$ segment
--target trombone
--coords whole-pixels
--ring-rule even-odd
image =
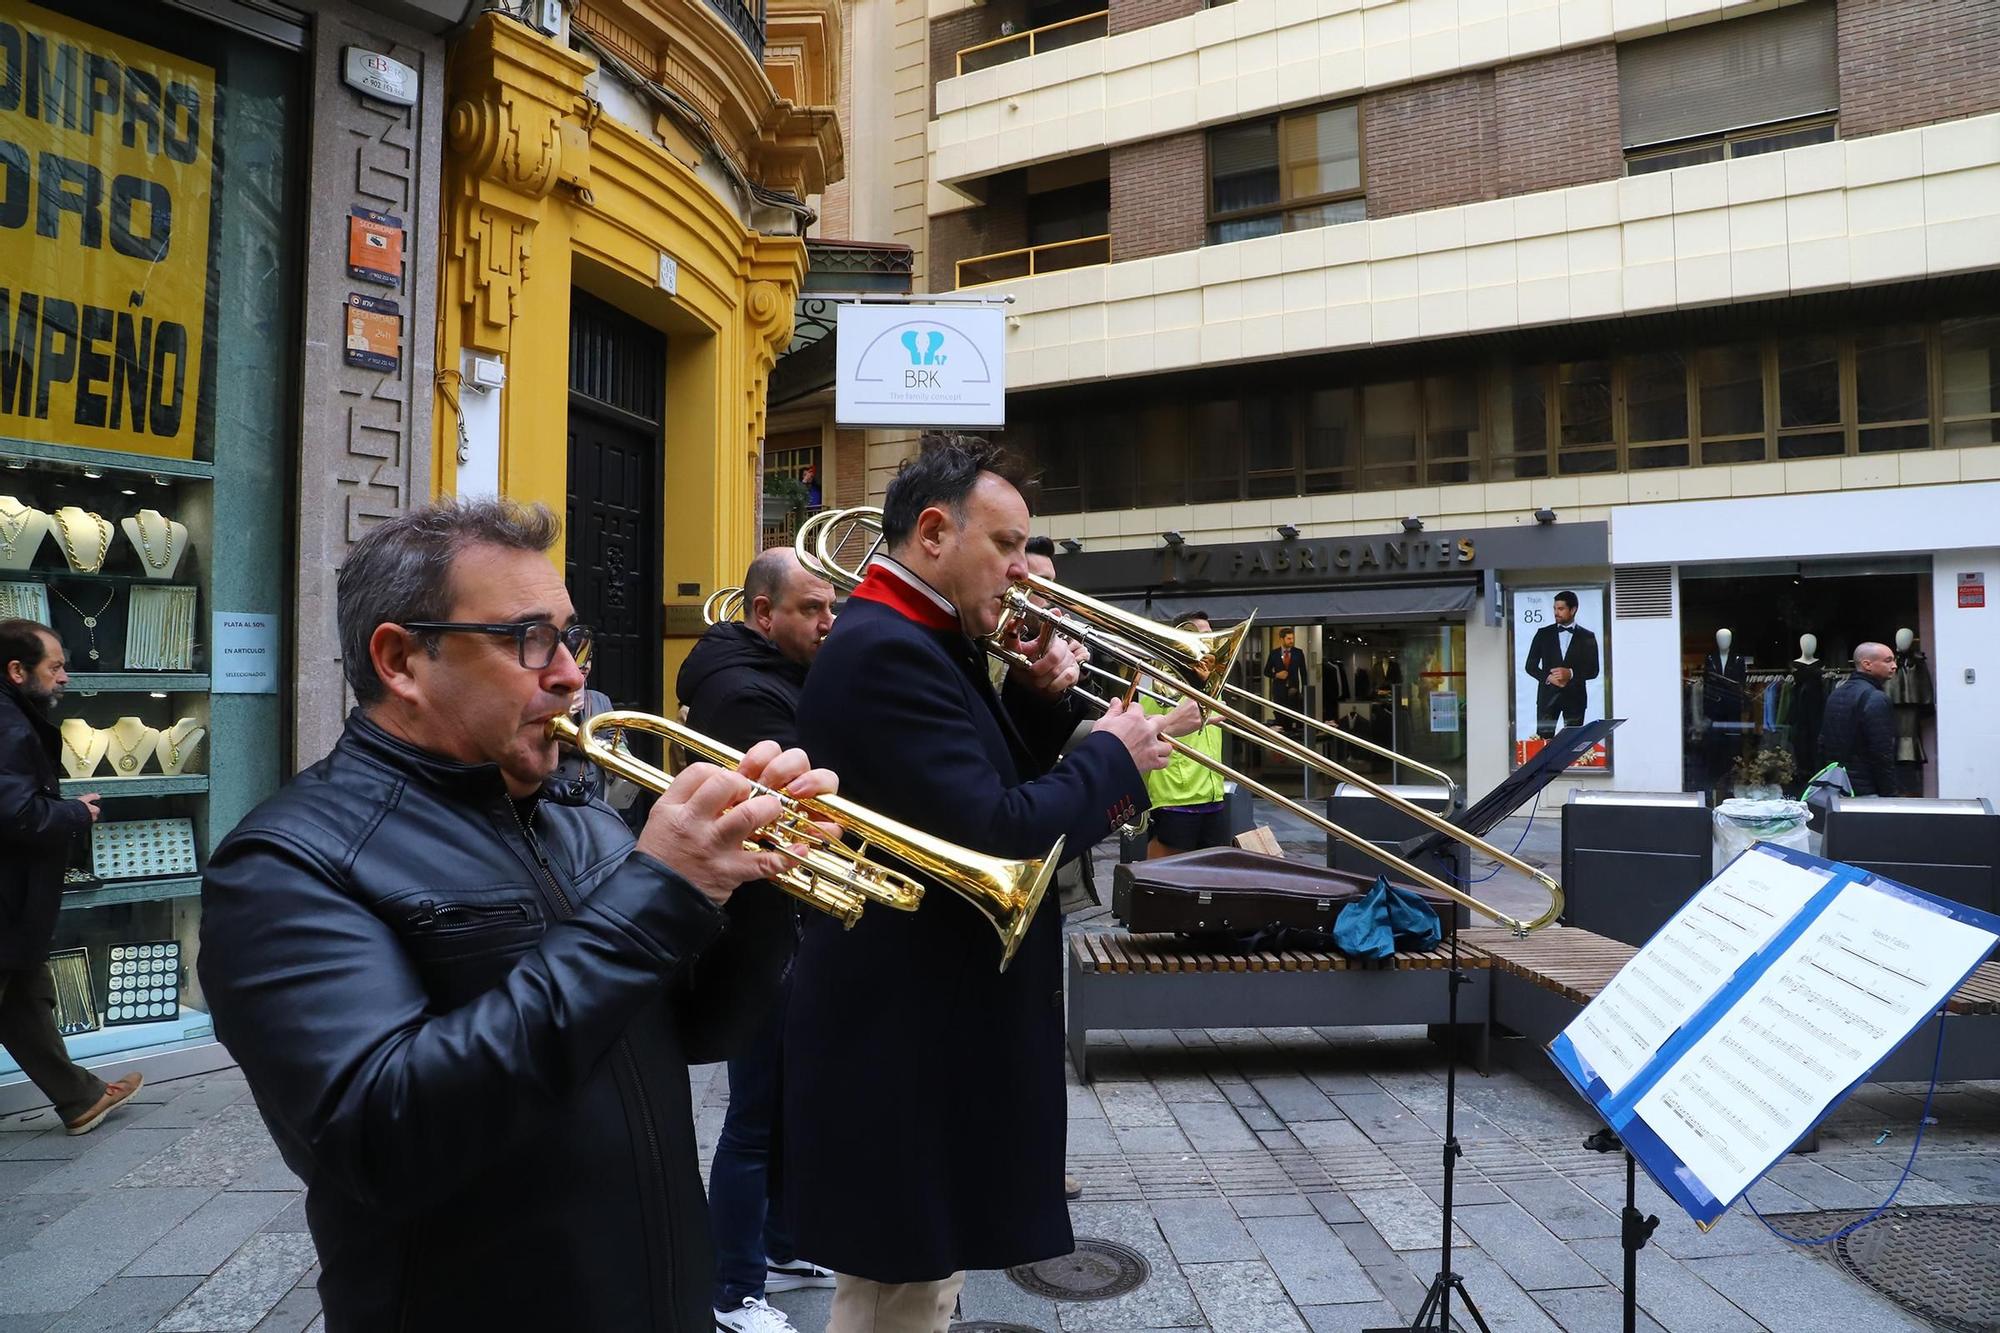
[[[1043,859],[1016,861],[971,851],[866,809],[837,795],[797,798],[753,783],[754,795],[775,795],[782,806],[779,818],[755,832],[745,845],[778,852],[791,863],[775,880],[780,889],[852,927],[871,903],[902,911],[915,911],[925,894],[923,881],[880,863],[869,854],[878,849],[958,893],[986,918],[1001,938],[1003,972],[1022,941],[1060,861],[1062,839]],[[734,770],[743,754],[673,720],[639,711],[603,711],[580,725],[570,714],[551,719],[549,735],[615,775],[658,794],[686,762],[703,761]],[[656,735],[669,742],[669,771],[635,758],[598,734],[627,731]],[[860,840],[855,848],[817,826],[827,822]]]
[[[1401,876],[1524,935],[1551,924],[1561,913],[1564,901],[1560,886],[1545,872],[1303,744],[1225,700],[1236,688],[1225,679],[1250,625],[1203,633],[1164,626],[1032,574],[1007,592],[1000,627],[982,646],[1011,665],[1023,665],[1027,658],[1004,643],[1009,624],[1026,617],[1135,672],[1133,684],[1101,665],[1086,663],[1083,670],[1137,692],[1139,675],[1162,683],[1147,696],[1168,706],[1190,697],[1225,733],[1375,796],[1424,825],[1535,881],[1549,897],[1547,907],[1533,918],[1519,919],[1328,819],[1324,815],[1172,737],[1163,737],[1174,751],[1219,774],[1396,871]],[[845,525],[876,534],[880,541],[881,512],[873,507],[824,512],[799,533],[798,555],[807,568],[837,586],[851,588],[860,580],[861,568],[841,565],[831,535]],[[1083,702],[1102,711],[1111,701],[1078,685],[1071,691]]]

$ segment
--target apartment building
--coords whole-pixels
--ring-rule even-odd
[[[1801,656],[1837,667],[1858,642],[1907,631],[1929,684],[1902,705],[1908,786],[1965,796],[2000,788],[1998,609],[1984,607],[1984,583],[2000,564],[2000,8],[1980,0],[1237,0],[1204,6],[1197,0],[901,0],[885,8],[875,84],[888,92],[875,181],[894,239],[913,249],[918,288],[1010,295],[1008,440],[1037,460],[1042,528],[1064,543],[1064,580],[1156,615],[1193,610],[1297,631],[1311,709],[1490,787],[1536,742],[1529,645],[1559,589],[1576,592],[1600,653],[1589,709],[1627,720],[1583,782],[1636,790],[1718,789],[1739,767],[1814,761],[1811,728],[1792,698]],[[874,436],[868,486],[877,495],[909,440]]]

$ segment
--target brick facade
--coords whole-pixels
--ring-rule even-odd
[[[1111,259],[1116,262],[1199,248],[1204,242],[1206,219],[1206,133],[1198,131],[1128,145],[1114,146],[1109,155]]]
[[[1547,190],[1620,177],[1623,171],[1616,47],[1608,43],[1499,66],[1493,72],[1495,111],[1495,149],[1493,187],[1502,196]]]
[[[867,448],[865,431],[842,429],[834,432],[834,465],[832,469],[835,494],[830,498],[833,505],[844,508],[868,504],[867,485]]]
[[[1114,35],[1193,14],[1203,8],[1203,0],[1108,0],[1108,32]]]
[[[1841,0],[1836,12],[1839,69],[1841,138],[1854,138],[2000,110],[2000,5],[1991,0]]]
[[[1480,71],[1374,93],[1362,99],[1362,119],[1368,215],[1379,217],[1445,207],[1495,197],[1496,153],[1494,77],[1491,71]]]
[[[929,291],[952,291],[956,286],[956,260],[1019,248],[1027,245],[1026,189],[1020,172],[994,179],[988,196],[995,202],[930,218],[928,262]]]

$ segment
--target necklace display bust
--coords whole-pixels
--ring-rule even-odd
[[[51,521],[47,514],[10,496],[0,496],[0,570],[24,570],[30,567],[50,529]]]
[[[113,764],[113,777],[130,777],[138,775],[153,756],[161,734],[137,717],[120,717],[104,734],[107,742],[105,754]]]
[[[102,764],[108,745],[108,733],[99,731],[82,719],[65,719],[60,725],[61,740],[60,761],[66,777],[77,779],[89,777]]]
[[[171,579],[187,549],[188,536],[186,527],[151,509],[142,509],[135,515],[122,518],[120,525],[127,540],[140,557],[144,578],[162,580]]]
[[[161,773],[169,775],[177,775],[188,771],[205,736],[205,729],[192,717],[183,717],[157,735],[156,753]]]
[[[114,529],[110,521],[95,513],[72,505],[60,508],[52,515],[54,527],[70,567],[77,572],[94,573],[101,569],[108,554]]]

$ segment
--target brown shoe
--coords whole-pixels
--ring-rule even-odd
[[[80,1117],[66,1124],[66,1133],[73,1136],[89,1133],[111,1112],[140,1089],[144,1080],[142,1073],[133,1072],[107,1085],[105,1093],[91,1109]]]
[[[1064,1174],[1064,1196],[1066,1200],[1074,1201],[1082,1197],[1083,1189],[1081,1181],[1073,1175]]]

